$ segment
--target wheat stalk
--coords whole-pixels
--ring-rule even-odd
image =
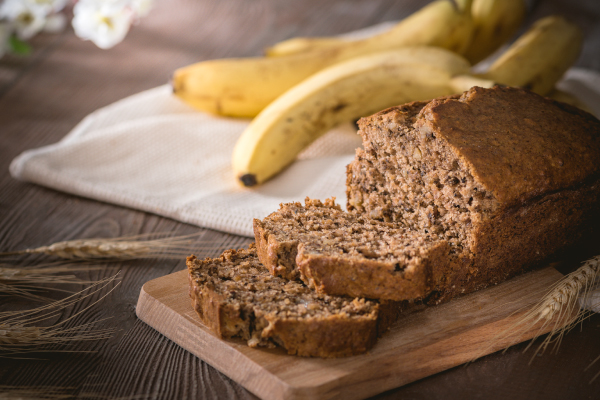
[[[10,311],[0,312],[0,356],[8,356],[30,352],[44,351],[44,346],[52,344],[63,344],[76,341],[83,341],[104,339],[110,337],[115,329],[106,329],[94,331],[89,331],[98,321],[83,324],[72,327],[65,327],[66,324],[102,300],[115,289],[118,283],[99,299],[67,319],[50,326],[35,326],[38,324],[60,316],[65,309],[101,291],[116,280],[116,276],[102,280],[89,287],[66,298],[37,308],[25,311]]]
[[[33,267],[27,266],[16,266],[4,264],[0,264],[0,282],[11,283],[41,283],[70,284],[74,283],[81,284],[94,282],[82,280],[71,274],[67,275],[55,275],[59,273],[81,271],[89,271],[103,269],[97,266],[82,264],[73,265],[63,264],[59,265],[53,264],[44,264]]]
[[[557,350],[564,335],[594,312],[587,309],[581,309],[579,305],[589,299],[593,290],[597,285],[597,281],[600,274],[600,255],[586,261],[580,268],[561,279],[542,300],[528,313],[522,318],[530,318],[530,324],[534,325],[543,320],[540,331],[552,323],[552,329],[536,350],[533,356],[545,351],[550,344],[554,343],[553,350]],[[538,336],[537,334],[525,350],[529,348]]]
[[[195,251],[217,250],[226,246],[194,246],[194,239],[201,234],[194,234],[181,236],[165,237],[154,239],[145,239],[149,237],[160,236],[164,234],[149,234],[135,236],[112,238],[82,239],[58,242],[50,245],[10,252],[1,252],[0,256],[11,256],[35,254],[44,254],[65,259],[83,259],[87,260],[98,259],[114,259],[123,260],[130,259],[153,258],[182,259]]]
[[[65,292],[73,292],[57,288],[50,288],[44,285],[49,283],[54,284],[88,284],[94,282],[79,279],[74,275],[55,275],[59,273],[79,271],[87,271],[101,269],[97,266],[85,265],[71,266],[50,264],[33,267],[20,267],[4,264],[0,264],[0,296],[10,295],[28,298],[34,300],[42,301],[47,299],[34,293],[35,291],[49,290]]]
[[[598,286],[598,280],[600,276],[600,256],[596,256],[584,262],[582,266],[575,271],[565,276],[555,284],[551,286],[545,296],[536,304],[523,314],[507,329],[497,334],[483,351],[472,360],[474,360],[489,352],[500,340],[518,344],[525,333],[538,330],[524,351],[528,350],[539,336],[550,327],[550,331],[544,340],[539,344],[530,361],[534,359],[536,355],[545,351],[550,344],[554,343],[553,350],[557,350],[564,335],[589,316],[594,313],[588,309],[580,309],[580,303],[590,303],[592,291]],[[515,313],[524,311],[520,310]]]

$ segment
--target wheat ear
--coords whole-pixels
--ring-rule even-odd
[[[594,312],[580,308],[579,302],[590,298],[590,294],[597,285],[600,274],[600,256],[596,256],[584,262],[582,266],[575,271],[565,276],[549,288],[545,296],[536,304],[524,312],[520,310],[515,312],[523,314],[510,327],[497,334],[490,343],[474,360],[489,352],[499,341],[506,341],[515,344],[519,343],[521,338],[528,332],[538,331],[524,351],[528,350],[537,338],[550,327],[550,331],[546,337],[537,347],[531,359],[532,361],[536,355],[546,350],[550,344],[554,343],[554,350],[557,350],[564,335]]]
[[[214,250],[224,246],[213,246],[204,244],[203,246],[194,246],[194,239],[201,234],[196,234],[154,238],[158,236],[164,236],[169,234],[149,234],[143,235],[112,238],[82,239],[58,242],[47,246],[0,253],[0,256],[15,256],[33,254],[44,254],[65,259],[115,259],[122,260],[126,259],[157,258],[180,259],[187,256],[196,251]]]
[[[556,320],[551,331],[538,348],[537,352],[544,351],[551,343],[555,343],[554,350],[557,350],[564,335],[572,329],[578,324],[594,313],[587,308],[580,308],[582,304],[588,303],[594,289],[596,289],[600,275],[600,256],[596,256],[584,262],[580,268],[561,279],[538,306],[539,314],[538,319],[548,321],[554,319]]]
[[[83,341],[104,339],[110,337],[115,329],[107,329],[90,331],[98,321],[83,324],[72,327],[64,327],[67,323],[83,313],[110,294],[118,286],[113,284],[117,276],[115,276],[102,280],[89,287],[66,298],[37,308],[25,311],[6,311],[0,313],[0,356],[12,356],[23,353],[44,351],[46,345],[55,344],[63,344],[76,341]],[[45,321],[59,317],[65,309],[103,290],[110,285],[114,286],[99,299],[70,317],[62,321],[47,327],[35,325]]]

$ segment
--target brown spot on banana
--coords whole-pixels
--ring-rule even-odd
[[[498,36],[502,35],[506,28],[502,22],[500,20],[494,27],[494,35]]]
[[[175,94],[183,89],[182,87],[184,84],[182,81],[178,80],[175,79],[174,75],[171,75],[169,82],[171,86],[172,92],[174,94]]]
[[[331,108],[331,111],[335,113],[340,111],[348,106],[348,104],[343,103],[339,103]]]

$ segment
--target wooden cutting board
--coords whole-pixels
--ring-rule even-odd
[[[263,399],[325,399],[334,398],[355,399],[367,397],[417,380],[472,360],[474,356],[488,354],[533,337],[533,330],[517,340],[496,342],[491,348],[492,338],[515,322],[519,314],[515,312],[536,302],[545,294],[549,286],[563,276],[554,269],[549,267],[514,278],[502,284],[464,296],[442,305],[422,309],[405,315],[382,337],[371,351],[363,355],[334,359],[321,359],[290,356],[280,349],[251,349],[242,340],[223,340],[216,337],[200,321],[192,307],[188,295],[187,271],[181,271],[147,282],[142,288],[136,310],[138,317],[173,341],[219,370]]]

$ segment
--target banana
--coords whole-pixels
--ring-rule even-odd
[[[284,92],[299,82],[321,69],[333,64],[338,57],[334,54],[329,54],[321,52],[314,52],[308,55],[294,55],[277,58],[248,58],[213,60],[206,61],[182,68],[175,71],[171,83],[174,94],[190,105],[200,110],[218,115],[251,118],[255,116],[271,102]]]
[[[526,8],[524,0],[473,0],[471,10],[474,26],[473,38],[464,55],[473,65],[489,56],[516,33],[523,21],[526,13]]]
[[[450,51],[434,47],[408,47],[392,51],[384,52],[353,59],[330,67],[319,72],[297,85],[275,100],[256,117],[242,134],[235,146],[232,159],[234,174],[245,187],[260,184],[279,172],[293,161],[299,152],[338,123],[353,120],[391,106],[417,100],[425,100],[454,93],[449,84],[452,76],[468,72],[470,65],[464,58]]]
[[[464,92],[475,86],[486,88],[491,88],[497,84],[492,80],[480,78],[469,74],[465,74],[463,75],[458,75],[451,78],[450,83],[450,87],[453,89],[454,93],[459,94]]]
[[[349,40],[333,37],[315,37],[311,38],[305,37],[296,37],[279,42],[272,46],[265,49],[264,52],[267,57],[275,57],[293,54],[297,54],[317,49],[322,49],[346,43]]]
[[[323,68],[354,58],[369,54],[391,50],[411,45],[429,45],[443,47],[457,52],[464,51],[470,42],[473,27],[470,14],[457,8],[451,0],[438,0],[402,22],[395,28],[383,34],[357,41],[349,41],[304,52],[277,57],[214,60],[199,63],[176,70],[172,79],[173,92],[183,100],[196,108],[215,114],[238,117],[254,117],[272,101],[289,89]]]
[[[471,2],[476,0],[437,0],[427,5],[401,21],[389,30],[363,40],[378,42],[392,41],[398,43],[392,47],[424,45],[438,46],[449,49],[461,54],[466,50],[470,43],[473,24],[469,18]],[[312,38],[298,37],[282,41],[264,50],[267,57],[275,57],[287,55],[304,53],[319,49],[326,49],[354,42],[343,38],[335,37],[318,37]]]
[[[527,31],[516,40],[489,68],[485,73],[477,75],[478,77],[491,80],[504,85],[524,87],[539,94],[544,95],[551,91],[555,84],[576,60],[580,52],[583,41],[583,35],[580,29],[575,25],[558,16],[549,16],[538,21]]]
[[[555,88],[547,94],[549,98],[565,103],[569,104],[589,113],[593,115],[593,111],[584,103],[576,97],[571,94]]]

